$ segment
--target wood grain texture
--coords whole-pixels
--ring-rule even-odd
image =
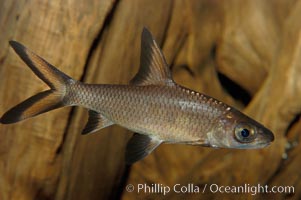
[[[30,96],[46,88],[30,71],[8,47],[8,40],[13,39],[22,42],[56,66],[60,66],[60,69],[76,79],[80,78],[84,70],[85,61],[92,43],[111,8],[113,2],[107,1],[99,3],[93,1],[80,3],[76,1],[69,1],[65,3],[58,1],[4,1],[1,7],[1,25],[3,29],[1,40],[2,47],[1,52],[1,92],[0,96],[2,101],[1,112]],[[61,109],[37,118],[11,126],[1,126],[1,151],[1,186],[0,199],[52,199],[56,193],[62,167],[62,155],[60,151],[64,143],[64,139],[68,125],[68,114],[71,109]]]
[[[282,199],[286,198],[299,199],[301,195],[300,152],[301,74],[300,57],[301,27],[300,23],[301,3],[295,0],[281,1],[275,0],[269,1],[253,0],[241,1],[193,0],[189,1],[177,0],[102,0],[72,1],[4,0],[0,8],[0,25],[2,29],[0,36],[0,115],[8,109],[32,95],[47,88],[25,65],[9,47],[8,41],[13,39],[22,43],[73,78],[89,83],[127,84],[138,70],[139,64],[141,31],[144,26],[148,27],[163,50],[167,61],[171,66],[174,78],[177,83],[214,97],[238,108],[272,129],[276,136],[274,143],[269,147],[261,150],[236,150],[212,149],[194,146],[176,145],[162,145],[146,158],[130,167],[125,166],[124,161],[125,146],[132,133],[118,126],[109,127],[94,134],[84,136],[79,135],[87,120],[87,112],[83,109],[60,109],[14,125],[0,125],[0,200],[17,199],[135,199],[231,199],[235,198],[260,199],[267,198]],[[295,194],[230,194],[212,193],[208,190],[203,194],[179,194],[171,192],[165,196],[158,194],[128,192],[124,189],[127,183],[136,186],[140,183],[169,185],[193,183],[203,189],[205,185],[215,183],[221,185],[263,184],[295,187]]]

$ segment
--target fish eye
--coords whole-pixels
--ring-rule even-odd
[[[245,138],[249,136],[250,134],[250,133],[249,129],[245,128],[241,130],[240,131],[241,136]]]
[[[248,143],[253,141],[256,137],[256,129],[253,125],[245,123],[241,123],[236,126],[234,131],[235,135],[235,137],[239,142]]]

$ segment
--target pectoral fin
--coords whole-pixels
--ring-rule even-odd
[[[95,111],[91,110],[89,110],[89,118],[87,123],[83,131],[82,130],[82,134],[86,134],[95,132],[96,131],[114,124],[114,123],[103,116],[99,113]]]
[[[162,142],[161,140],[157,140],[148,136],[140,134],[135,133],[134,135],[129,141],[126,148],[126,162],[127,164],[131,164],[142,159],[151,153],[154,149],[158,147]]]

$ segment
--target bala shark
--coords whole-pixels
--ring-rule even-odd
[[[213,98],[181,86],[175,83],[172,78],[171,72],[160,49],[149,31],[145,27],[142,33],[141,46],[140,69],[129,85],[87,84],[74,80],[16,41],[10,41],[10,45],[20,57],[31,69],[36,75],[48,85],[50,89],[35,95],[14,107],[5,113],[0,120],[2,124],[11,124],[44,113],[48,111],[66,106],[81,106],[89,109],[89,118],[82,134],[91,133],[114,124],[119,125],[135,133],[128,143],[126,150],[126,162],[130,164],[142,159],[149,154],[162,143],[178,143],[213,147],[247,149],[252,148],[262,148],[267,146],[275,139],[272,132],[259,123],[230,106]]]

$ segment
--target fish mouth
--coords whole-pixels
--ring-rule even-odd
[[[265,129],[261,131],[260,130],[259,135],[261,135],[259,140],[261,140],[261,142],[258,141],[257,145],[265,147],[270,145],[275,139],[275,137],[273,133],[269,130],[267,129]]]
[[[266,128],[265,127],[262,131],[262,133],[267,140],[271,142],[273,142],[275,138],[275,137],[272,131]]]
[[[273,142],[275,138],[273,133],[272,132],[271,138],[271,142]]]
[[[266,135],[265,133],[265,136],[270,143],[274,141],[275,138],[273,133],[269,131]]]
[[[261,132],[261,140],[260,142],[258,141],[257,145],[262,147],[266,147],[270,145],[275,139],[275,137],[273,133],[273,132],[268,129],[265,129],[265,130]]]

